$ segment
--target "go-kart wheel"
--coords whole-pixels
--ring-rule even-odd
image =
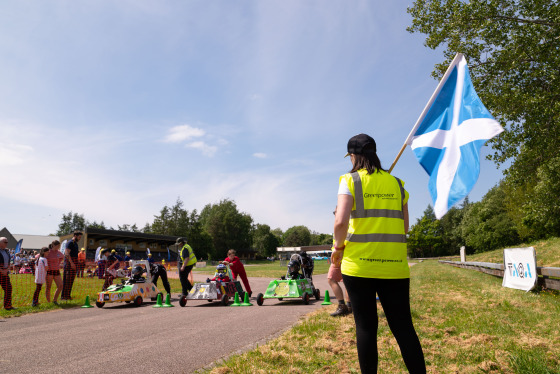
[[[221,301],[222,305],[227,306],[228,306],[229,302],[229,296],[226,294],[224,294],[221,299]]]
[[[138,307],[139,306],[141,306],[143,302],[143,298],[141,296],[137,296],[134,300],[134,305]]]
[[[279,301],[282,301],[284,299],[282,298],[278,298]]]
[[[182,307],[185,307],[187,303],[187,301],[186,296],[182,296],[179,301],[179,305]]]
[[[308,305],[310,300],[310,298],[309,293],[305,292],[302,298],[305,305]]]
[[[98,308],[102,308],[105,304],[105,302],[102,302],[96,301],[96,305]]]
[[[209,302],[213,302],[215,300],[210,299],[206,300]]]
[[[261,306],[263,305],[264,301],[264,295],[261,293],[260,292],[257,296],[256,300],[258,305]]]
[[[316,300],[320,300],[320,291],[319,289],[315,289],[314,291],[314,295]]]
[[[127,303],[127,304],[131,302],[132,301],[128,300],[124,302]]]

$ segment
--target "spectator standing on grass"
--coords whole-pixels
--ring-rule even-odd
[[[333,317],[349,315],[352,312],[351,305],[348,294],[345,289],[344,292],[339,283],[343,281],[340,263],[336,264],[331,260],[328,272],[327,279],[329,285],[333,291],[334,295],[338,302],[338,306],[335,312],[330,314]],[[332,213],[336,216],[337,208],[335,206],[335,211]],[[334,239],[333,241],[333,247],[334,245]]]
[[[65,253],[64,278],[63,282],[64,282],[61,300],[72,300],[71,293],[74,281],[76,276],[79,250],[78,242],[79,242],[83,234],[82,232],[77,230],[74,233],[72,240],[69,241],[66,247]]]
[[[227,254],[227,256],[222,263],[225,264],[229,264],[235,281],[239,275],[244,285],[246,291],[251,298],[252,292],[243,263],[241,261],[236,255],[236,251],[234,249],[230,249]]]
[[[84,277],[84,272],[86,261],[86,253],[85,248],[82,248],[79,253],[78,255],[77,272],[77,277]]]
[[[39,256],[38,252],[35,250],[30,254],[29,259],[29,264],[32,270],[32,274],[35,275],[35,272],[36,262]]]
[[[49,251],[49,247],[43,247],[37,259],[35,277],[36,288],[34,293],[32,302],[32,306],[35,307],[39,305],[38,300],[42,286],[42,285],[46,283],[46,280],[48,268],[48,262],[46,258],[45,258]]]
[[[178,263],[179,276],[182,288],[182,296],[186,296],[193,286],[188,279],[189,274],[197,261],[196,257],[193,250],[186,242],[185,238],[179,237],[176,241],[176,245],[180,246],[179,250]]]
[[[426,373],[424,358],[420,343],[412,322],[409,297],[410,275],[407,258],[406,234],[408,230],[408,193],[403,187],[403,182],[383,170],[376,152],[375,140],[366,134],[359,134],[349,140],[347,148],[352,164],[352,170],[339,178],[338,201],[334,227],[334,246],[332,256],[333,263],[340,264],[344,283],[352,304],[356,330],[358,357],[362,373],[376,373],[378,361],[377,342],[377,330],[378,326],[376,292],[384,310],[389,327],[396,339],[406,366],[410,373]]]
[[[22,260],[20,255],[19,253],[15,255],[14,260],[14,273],[17,274],[18,274],[21,267]]]
[[[47,275],[46,282],[46,298],[47,302],[51,302],[50,301],[51,292],[50,291],[52,282],[54,281],[57,287],[53,299],[53,304],[58,305],[58,298],[61,292],[63,287],[62,280],[60,273],[60,265],[64,258],[64,255],[60,251],[61,244],[58,240],[54,240],[49,246],[49,250],[45,258],[47,259],[48,265]]]
[[[4,301],[3,305],[5,310],[13,310],[12,303],[12,287],[9,275],[10,263],[10,255],[9,250],[6,249],[9,240],[5,237],[0,237],[0,285],[4,292]]]

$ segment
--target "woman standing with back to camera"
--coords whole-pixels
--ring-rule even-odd
[[[366,134],[359,134],[349,140],[347,150],[352,162],[352,170],[339,178],[338,201],[334,229],[335,244],[333,249],[332,262],[341,264],[343,280],[351,302],[356,326],[357,346],[359,362],[362,373],[376,373],[378,364],[377,337],[378,322],[376,297],[377,293],[387,319],[388,324],[399,345],[406,367],[410,373],[426,373],[426,369],[422,349],[412,322],[409,298],[410,274],[407,259],[406,233],[408,232],[408,193],[403,187],[404,183],[381,168],[381,164],[376,152],[375,140]]]

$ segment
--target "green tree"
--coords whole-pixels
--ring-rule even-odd
[[[214,250],[211,236],[204,229],[199,216],[196,210],[190,212],[183,208],[183,203],[179,197],[173,206],[164,206],[160,211],[159,215],[155,216],[152,225],[146,224],[142,232],[163,235],[186,237],[189,244],[193,249],[198,258],[208,258],[212,257]]]
[[[89,228],[106,229],[107,229],[106,226],[102,220],[100,223],[98,223],[95,221],[94,221],[90,223],[88,221],[87,226]]]
[[[477,252],[482,252],[505,247],[519,242],[519,238],[513,222],[509,216],[504,201],[506,196],[503,188],[499,185],[494,187],[485,195],[481,201],[469,205],[465,212],[461,225],[462,235],[466,244]]]
[[[426,34],[425,45],[432,49],[443,48],[447,61],[436,66],[433,77],[441,77],[456,52],[464,53],[469,62],[472,80],[481,99],[497,119],[506,126],[507,131],[490,141],[495,153],[490,157],[499,165],[509,160],[511,164],[506,171],[506,183],[511,191],[521,190],[523,201],[505,201],[510,207],[509,216],[513,219],[521,234],[538,237],[560,234],[560,226],[547,218],[558,217],[560,198],[542,198],[544,189],[554,188],[560,184],[557,173],[551,172],[557,166],[556,155],[560,145],[560,75],[558,71],[560,64],[560,2],[547,0],[475,0],[471,1],[453,0],[416,0],[408,10],[413,18],[409,31]]]
[[[445,248],[442,235],[442,228],[439,220],[436,219],[435,214],[430,204],[423,213],[423,216],[418,219],[416,223],[412,226],[407,235],[407,245],[409,256],[414,258],[429,257],[435,257],[445,255]]]
[[[311,244],[309,245],[332,245],[333,243],[333,238],[332,234],[328,234],[320,233],[313,231],[311,234]]]
[[[276,255],[276,250],[279,245],[279,241],[277,237],[271,231],[269,226],[265,224],[257,224],[253,231],[253,246],[260,256],[267,257]]]
[[[445,249],[446,255],[457,255],[461,246],[465,246],[468,254],[472,251],[466,244],[462,234],[461,225],[465,212],[470,204],[468,197],[466,197],[460,207],[453,207],[440,219],[440,223],[442,230],[442,236],[443,244]]]
[[[271,230],[271,233],[275,235],[278,240],[279,244],[278,246],[283,246],[283,240],[282,242],[283,235],[283,231],[280,229],[282,228],[277,228],[273,230]]]
[[[305,226],[293,226],[286,231],[283,236],[283,246],[288,247],[292,247],[309,246],[311,242],[311,233],[309,229]]]
[[[127,224],[123,224],[125,225],[117,225],[119,231],[136,232],[141,232],[141,231],[137,226],[136,224],[131,224],[133,225]]]
[[[230,199],[225,199],[216,204],[207,204],[200,214],[200,218],[205,231],[209,233],[212,238],[215,258],[226,257],[228,250],[233,248],[237,250],[250,249],[251,243],[252,219],[250,215],[238,211],[236,203]]]
[[[86,220],[83,214],[74,213],[71,211],[68,213],[63,215],[56,234],[58,236],[66,235],[71,233],[76,230],[84,230],[86,226]]]

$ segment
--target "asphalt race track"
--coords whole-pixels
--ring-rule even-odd
[[[304,305],[300,299],[289,301],[266,300],[261,308],[256,304],[255,295],[265,291],[270,279],[266,278],[249,278],[253,294],[252,307],[223,307],[219,302],[191,301],[183,308],[178,305],[177,293],[172,295],[175,308],[151,308],[156,302],[148,302],[140,307],[122,303],[106,304],[104,308],[78,308],[26,315],[15,318],[0,319],[0,373],[104,373],[108,372],[163,373],[191,373],[233,353],[249,349],[279,335],[307,313],[321,307],[321,302],[312,297],[309,305]],[[321,292],[321,299],[328,288],[326,274],[313,276],[315,285]],[[195,274],[195,280],[204,280],[208,276]]]

